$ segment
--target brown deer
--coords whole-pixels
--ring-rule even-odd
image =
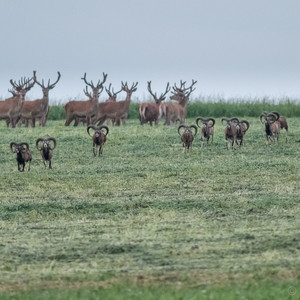
[[[10,123],[13,128],[17,127],[16,126],[16,125],[20,118],[22,108],[23,108],[26,93],[33,87],[35,83],[33,79],[34,78],[29,79],[21,78],[18,83],[17,83],[11,79],[10,82],[13,87],[15,91],[12,91],[14,96],[3,101],[0,101],[0,120],[6,120],[6,123],[8,127]],[[29,82],[33,80],[32,84]]]
[[[165,118],[165,125],[172,125],[172,124],[177,122],[179,120],[180,124],[184,124],[186,115],[186,106],[188,102],[190,94],[196,89],[192,87],[198,82],[193,80],[192,79],[192,83],[189,87],[185,88],[185,84],[186,82],[181,81],[181,85],[179,89],[174,83],[173,91],[170,92],[173,94],[170,98],[171,100],[175,100],[179,103],[164,103],[160,105],[160,112],[159,119],[164,116]]]
[[[126,100],[114,102],[105,102],[99,103],[97,113],[94,119],[94,124],[97,123],[98,125],[102,125],[106,119],[115,119],[116,121],[116,126],[120,126],[120,121],[122,120],[123,125],[125,125],[125,121],[128,115],[131,97],[132,93],[136,91],[137,89],[138,82],[132,84],[131,88],[129,88],[127,82],[124,84],[122,81],[122,90],[126,92],[127,94]]]
[[[111,88],[111,84],[110,82],[108,90],[105,86],[105,89],[109,97],[106,101],[107,102],[116,102],[117,97],[117,93],[118,94],[122,91],[122,87],[118,92],[114,92],[114,90],[115,89]],[[113,126],[115,125],[115,121],[117,120],[113,119],[109,119],[108,117],[107,122],[108,125],[112,124]]]
[[[108,89],[105,86],[105,89],[109,97],[105,102],[116,102],[117,94],[121,92],[123,90],[121,89],[120,91],[116,92],[115,93],[113,88],[111,88],[111,82]],[[79,124],[80,122],[84,125],[88,124],[87,123],[87,121],[86,117],[79,117],[81,118],[76,117],[75,119],[75,123]],[[93,97],[91,93],[89,93],[87,88],[86,86],[86,90],[84,90],[85,95],[91,100]],[[112,123],[114,126],[115,120],[109,119],[108,119],[107,118],[107,123],[113,122]],[[95,116],[93,116],[92,121],[92,123],[94,123],[93,118],[94,120]]]
[[[87,83],[86,78],[86,73],[85,73],[83,78],[81,78],[85,83],[88,86],[90,86],[93,92],[93,97],[90,99],[86,101],[71,101],[65,104],[64,108],[66,112],[66,119],[65,126],[69,126],[72,121],[76,119],[76,117],[79,118],[86,117],[87,119],[88,126],[91,122],[91,117],[96,114],[97,111],[98,101],[99,96],[103,89],[103,84],[105,83],[107,76],[107,74],[103,73],[103,80],[101,81],[99,80],[96,86],[94,85],[92,81]],[[78,126],[78,122],[75,121],[74,126]]]
[[[34,71],[34,81],[42,88],[43,94],[43,98],[31,101],[25,101],[24,105],[21,112],[21,119],[19,122],[19,127],[21,126],[23,121],[25,121],[25,126],[28,127],[29,122],[31,122],[31,126],[35,128],[35,122],[37,119],[40,121],[40,125],[44,127],[46,125],[49,109],[49,91],[54,88],[60,79],[61,75],[59,71],[56,73],[58,73],[58,77],[56,81],[54,83],[50,84],[50,78],[48,81],[47,87],[45,84],[43,79],[41,84],[36,78],[36,71]]]
[[[170,90],[169,83],[167,83],[167,85],[166,89],[164,93],[161,93],[160,97],[157,96],[157,93],[154,94],[151,89],[151,81],[148,81],[148,90],[154,99],[155,103],[143,103],[139,105],[139,112],[140,124],[142,125],[148,122],[150,123],[150,126],[152,126],[152,122],[155,122],[155,125],[158,125],[159,119],[159,108],[161,104],[162,101],[166,99],[166,95]]]

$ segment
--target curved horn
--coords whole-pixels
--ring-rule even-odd
[[[210,126],[213,127],[215,124],[215,119],[213,118],[208,118],[208,121],[212,120],[211,121],[214,123]]]
[[[178,128],[178,133],[181,137],[180,130],[182,128],[186,128],[186,126],[184,125],[180,125]]]
[[[223,124],[224,119],[227,123],[229,119],[227,118],[222,118],[221,121],[222,125]]]
[[[40,151],[41,151],[42,147],[39,148],[39,144],[38,146],[39,143],[44,141],[44,139],[42,138],[38,138],[36,141],[36,148]]]
[[[28,151],[29,149],[29,144],[25,142],[23,142],[19,144],[20,146],[25,145]]]
[[[240,122],[238,118],[236,117],[234,117],[230,119],[231,122],[236,121],[238,124]]]
[[[279,118],[279,114],[270,113],[266,116],[269,117],[270,117],[270,116],[274,118],[275,118],[275,120],[276,122]]]
[[[11,142],[10,144],[10,148],[12,153],[15,153],[15,148],[14,150],[12,149],[13,147],[16,148],[16,147],[18,144],[14,142]]]
[[[56,147],[56,139],[51,137],[46,140],[51,141],[54,143],[54,147],[49,149],[54,150]]]
[[[195,125],[191,125],[190,128],[194,128],[195,129],[195,133],[194,136],[196,136],[197,132],[197,127]]]
[[[109,132],[109,128],[107,126],[103,125],[102,125],[97,129],[102,130],[100,129],[105,129],[106,131],[105,135],[107,135]]]
[[[262,118],[266,116],[267,115],[269,114],[267,112],[263,112],[263,114],[262,112],[260,116],[260,120],[263,124]]]
[[[89,125],[87,128],[87,133],[91,136],[90,132],[89,131],[90,129],[97,130],[97,128],[93,125]]]
[[[250,125],[248,121],[244,120],[241,120],[240,123],[243,123],[247,125],[247,128],[245,128],[245,132],[249,129]]]
[[[277,116],[278,116],[277,121],[280,117],[280,114],[278,112],[274,111],[270,113],[273,114]]]
[[[196,119],[196,123],[198,127],[200,127],[202,126],[199,126],[199,121],[201,120],[202,121],[205,119],[201,117],[199,117]]]

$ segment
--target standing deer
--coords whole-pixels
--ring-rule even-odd
[[[105,86],[105,89],[109,97],[106,101],[107,102],[116,102],[117,97],[117,93],[118,94],[122,91],[122,87],[119,91],[116,92],[115,93],[113,88],[111,88],[111,84],[110,82],[108,90]],[[107,121],[107,125],[112,124],[113,126],[115,125],[115,121],[117,120],[113,119],[109,119],[108,117]]]
[[[116,92],[115,93],[113,88],[111,88],[111,84],[109,84],[109,88],[107,90],[106,86],[105,89],[109,97],[105,102],[116,102],[117,94],[121,92],[123,90],[121,89],[120,91]],[[87,119],[84,117],[77,118],[77,116],[75,121],[76,125],[77,123],[82,122],[82,124],[87,124]],[[85,95],[86,95],[90,100],[94,98],[93,97],[91,93],[89,93],[87,88],[86,86],[86,90],[84,90]],[[112,123],[114,126],[115,120],[113,119],[107,119],[107,123],[113,122]],[[92,123],[94,123],[94,120],[96,116],[95,114],[92,118]],[[101,104],[98,104],[98,108],[99,106]]]
[[[185,88],[185,84],[186,82],[181,81],[181,85],[179,89],[174,83],[173,91],[170,92],[173,94],[170,98],[171,100],[175,100],[179,103],[165,103],[161,104],[160,109],[160,114],[159,119],[164,116],[165,118],[165,125],[172,125],[172,124],[177,122],[179,120],[180,124],[184,124],[186,115],[186,106],[188,102],[190,94],[196,89],[192,87],[196,84],[197,81],[192,80],[192,84],[189,87]]]
[[[98,106],[98,100],[99,96],[103,89],[103,84],[105,83],[107,76],[107,74],[103,73],[103,80],[101,81],[99,80],[96,86],[94,85],[92,81],[87,83],[86,78],[86,73],[85,73],[83,78],[80,78],[85,82],[87,86],[90,86],[93,92],[93,98],[89,100],[85,101],[71,101],[65,104],[64,108],[66,112],[66,119],[65,126],[69,126],[72,121],[76,119],[76,117],[79,118],[86,117],[87,119],[88,126],[91,122],[91,117],[96,114]],[[74,126],[75,126],[79,125],[75,121]]]
[[[18,121],[19,121],[22,109],[24,104],[25,98],[26,93],[32,88],[35,82],[30,83],[33,79],[34,78],[29,79],[21,78],[18,83],[17,83],[11,79],[10,82],[13,87],[16,91],[12,91],[14,96],[5,100],[6,101],[0,101],[0,120],[6,120],[7,127],[8,127],[10,123],[12,127],[15,128]]]
[[[23,120],[25,121],[25,125],[27,128],[30,121],[32,125],[30,126],[35,127],[35,122],[37,119],[40,121],[40,125],[44,127],[46,125],[49,109],[49,91],[54,88],[60,79],[61,75],[60,72],[56,72],[58,73],[58,77],[56,81],[54,83],[50,84],[50,78],[48,81],[47,87],[45,84],[43,79],[41,84],[36,78],[36,71],[34,71],[34,81],[42,88],[43,94],[43,98],[31,101],[25,101],[23,108],[21,112],[21,119],[19,122],[19,128],[22,124]]]
[[[126,92],[127,94],[126,100],[114,102],[105,102],[99,103],[97,113],[94,119],[94,120],[93,124],[98,123],[98,125],[102,125],[106,119],[115,119],[116,121],[116,126],[120,126],[120,121],[122,120],[123,125],[125,125],[125,121],[128,115],[131,97],[132,93],[136,91],[137,89],[138,82],[132,84],[131,88],[129,88],[127,82],[124,84],[122,81],[122,90]]]
[[[170,90],[169,83],[167,83],[167,86],[165,91],[166,92],[162,93],[158,98],[157,93],[153,93],[151,89],[151,81],[148,81],[148,90],[154,99],[155,103],[143,103],[139,105],[139,112],[140,124],[142,125],[148,122],[150,123],[150,126],[152,126],[152,122],[155,122],[155,125],[158,125],[159,119],[159,108],[161,104],[162,101],[166,99],[166,95]]]

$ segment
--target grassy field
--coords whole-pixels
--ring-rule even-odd
[[[0,145],[0,231],[0,299],[158,299],[300,299],[300,237],[299,233],[300,131],[300,118],[288,118],[290,130],[289,143],[285,144],[283,131],[278,145],[265,145],[263,126],[257,118],[248,118],[251,125],[245,139],[244,148],[227,151],[224,140],[224,130],[218,118],[216,125],[215,144],[201,148],[198,135],[190,154],[182,154],[177,128],[160,125],[156,127],[140,126],[137,119],[131,119],[123,127],[111,127],[103,153],[103,157],[93,157],[91,138],[87,135],[85,127],[64,127],[64,121],[49,121],[46,128],[5,128],[5,122],[0,123],[1,140]],[[33,161],[30,172],[18,173],[15,155],[9,151],[10,141],[29,143],[33,154]],[[53,170],[45,170],[38,150],[34,147],[36,138],[48,135],[57,138],[57,148],[54,152]],[[189,118],[185,124],[194,124],[194,119]]]

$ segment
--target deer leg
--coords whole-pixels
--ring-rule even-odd
[[[52,163],[50,159],[49,162],[49,169],[52,169]]]
[[[44,163],[45,168],[47,168],[46,162],[47,161],[43,160],[43,165]]]
[[[78,126],[79,122],[80,122],[78,117],[75,117],[74,126]]]
[[[68,117],[65,123],[65,126],[69,126],[70,124],[74,119],[74,118],[75,117],[71,116],[69,117]]]

